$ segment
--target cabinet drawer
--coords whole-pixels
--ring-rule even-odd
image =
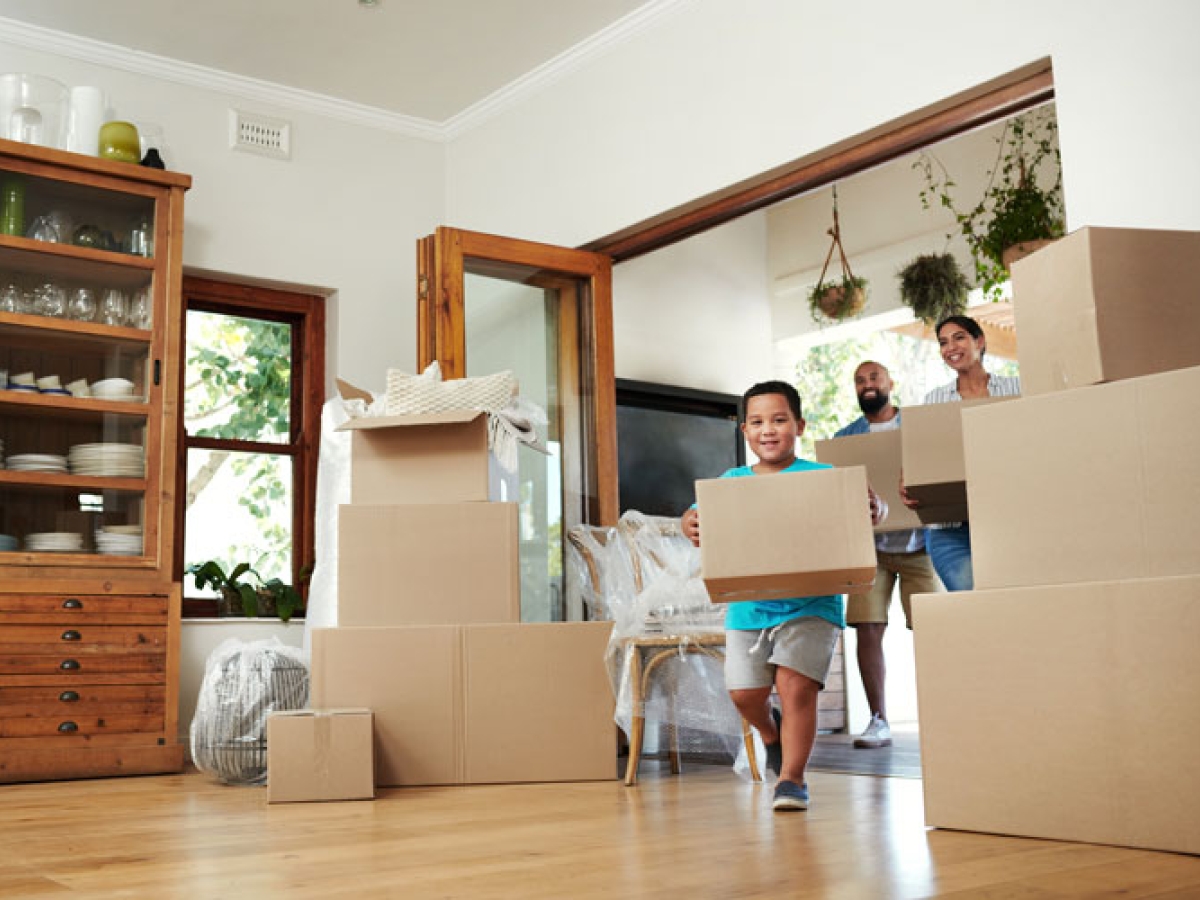
[[[11,594],[0,596],[0,623],[47,622],[105,622],[113,624],[166,622],[168,613],[167,596],[118,596],[75,594]]]
[[[20,718],[53,716],[68,717],[95,715],[162,715],[165,708],[165,686],[152,684],[136,685],[92,685],[25,687],[0,687],[0,720]]]
[[[89,738],[102,735],[107,735],[162,732],[164,725],[163,715],[109,714],[79,715],[65,712],[57,716],[29,717],[10,719],[0,718],[0,738],[25,738],[38,737]]]
[[[135,653],[165,653],[167,639],[166,628],[161,626],[115,625],[95,625],[81,622],[58,625],[42,624],[13,625],[0,628],[0,655],[61,653],[74,656],[122,652]]]
[[[156,683],[163,680],[167,660],[164,653],[151,654],[133,653],[84,654],[65,652],[48,655],[44,651],[40,654],[33,653],[22,655],[0,654],[0,686],[34,686],[47,683],[57,685],[106,683],[129,684]]]

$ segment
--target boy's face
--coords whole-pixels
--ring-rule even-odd
[[[786,468],[795,458],[795,441],[803,432],[805,424],[803,419],[797,419],[791,410],[785,397],[780,394],[764,394],[752,397],[747,401],[745,422],[742,426],[743,433],[752,451],[767,468]]]

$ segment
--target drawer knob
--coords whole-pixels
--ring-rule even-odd
[[[62,608],[67,609],[74,609],[76,610],[84,608],[82,602],[76,598],[68,598],[62,603]]]
[[[65,691],[60,694],[58,699],[62,702],[76,702],[80,699],[78,693],[74,691]]]
[[[62,633],[61,638],[64,641],[77,641],[81,640],[81,634],[75,630],[67,630]]]
[[[77,660],[71,659],[65,659],[60,664],[60,669],[66,671],[75,671],[81,668],[80,664]]]
[[[72,733],[77,731],[78,727],[76,723],[72,721],[64,721],[59,725],[57,730],[61,733]]]

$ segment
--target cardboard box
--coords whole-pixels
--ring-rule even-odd
[[[1181,577],[922,595],[914,597],[914,638],[926,823],[938,827],[1200,854],[1200,816],[1195,811],[1200,789],[1200,653],[1200,577]]]
[[[916,513],[905,506],[899,497],[899,485],[901,474],[901,430],[897,429],[815,441],[815,455],[818,460],[838,467],[865,466],[869,484],[888,504],[887,518],[873,529],[877,533],[923,528],[922,523]]]
[[[460,410],[416,415],[373,416],[350,419],[336,430],[351,432],[351,504],[444,503],[471,501],[518,501],[516,473],[505,473],[488,450],[488,414],[478,410]],[[337,381],[343,398],[371,401],[369,394],[341,380]]]
[[[903,480],[909,496],[920,501],[922,505],[915,510],[920,521],[926,524],[967,521],[969,517],[961,417],[964,408],[1007,401],[1015,398],[995,397],[974,399],[956,403],[934,404],[906,407],[904,411],[904,426],[900,429],[901,439]]]
[[[1200,467],[1195,463],[1200,435],[1200,367],[1040,396],[964,412],[975,587],[989,588],[1200,573]]]
[[[370,709],[309,709],[270,713],[267,722],[268,750],[268,802],[280,802],[372,799],[374,794],[373,717]]]
[[[520,580],[518,510],[516,503],[451,503],[377,506],[351,504],[338,507],[338,624],[346,625],[458,624],[520,622]]]
[[[1028,396],[1200,365],[1200,303],[1200,232],[1110,228],[1083,228],[1015,263],[1011,270],[1023,394]]]
[[[851,467],[753,477],[710,479],[695,482],[702,534],[700,550],[702,577],[713,602],[776,599],[860,592],[872,585],[877,565],[869,508],[865,468]]]
[[[374,709],[378,785],[413,785],[606,780],[615,778],[617,768],[613,697],[604,660],[611,622],[433,626],[315,629],[313,633],[312,694],[315,706],[362,704]]]

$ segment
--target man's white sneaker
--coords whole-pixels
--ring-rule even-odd
[[[886,720],[877,714],[873,714],[872,719],[862,734],[853,741],[854,748],[865,748],[870,749],[891,746],[892,742],[890,728]]]

